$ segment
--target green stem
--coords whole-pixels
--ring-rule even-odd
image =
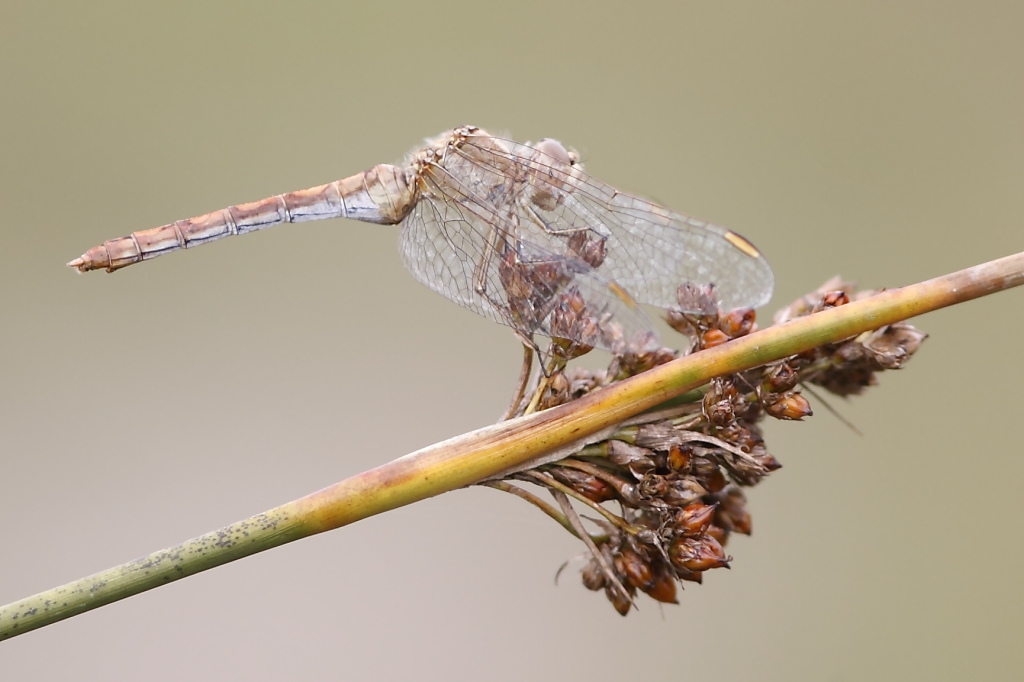
[[[0,641],[234,560],[461,487],[562,458],[582,444],[628,418],[699,387],[716,376],[738,372],[928,312],[1024,283],[1024,254],[1019,254],[931,280],[895,290],[782,324],[676,360],[596,391],[568,404],[480,429],[426,448],[239,523],[117,567],[13,603],[0,608]]]

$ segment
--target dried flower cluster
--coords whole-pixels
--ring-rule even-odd
[[[752,525],[742,488],[755,484],[782,465],[766,448],[758,422],[765,416],[797,421],[812,414],[799,386],[812,383],[840,396],[855,394],[874,383],[877,371],[898,368],[916,351],[925,335],[903,322],[836,344],[830,344],[744,373],[719,377],[701,389],[663,408],[630,421],[607,440],[584,447],[573,456],[511,477],[549,488],[561,504],[561,513],[517,486],[515,492],[544,508],[584,541],[592,554],[582,570],[582,583],[591,590],[602,590],[619,614],[628,614],[639,590],[660,602],[677,603],[677,581],[701,582],[706,571],[729,566],[731,559],[724,549],[732,533],[750,534]],[[757,328],[753,310],[718,311],[713,290],[683,286],[678,290],[681,308],[698,314],[669,311],[668,324],[691,339],[691,353],[746,335]],[[556,363],[559,368],[543,380],[533,403],[542,409],[574,399],[677,356],[670,349],[615,356],[607,371],[591,371]],[[835,279],[776,314],[776,323],[837,306],[873,292],[855,294],[851,285]],[[567,498],[571,497],[598,514],[596,534],[587,531]]]

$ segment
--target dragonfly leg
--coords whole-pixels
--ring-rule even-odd
[[[537,410],[545,394],[548,390],[555,375],[563,370],[567,363],[567,359],[558,353],[552,347],[552,351],[548,355],[548,359],[547,363],[541,362],[540,367],[542,374],[530,402],[524,410],[524,415],[531,414]]]
[[[486,295],[487,287],[487,273],[492,259],[497,252],[499,247],[503,241],[501,233],[497,228],[493,228],[488,236],[486,247],[474,269],[473,282],[474,290],[481,295]]]
[[[530,377],[533,364],[534,353],[534,347],[529,343],[523,340],[523,360],[518,381],[518,387],[507,409],[499,421],[505,421],[515,416],[523,400]]]
[[[600,267],[604,262],[606,255],[606,238],[596,231],[589,224],[584,223],[576,227],[569,226],[563,229],[555,229],[531,206],[527,206],[524,212],[532,222],[546,234],[564,240],[565,245],[574,256],[594,268]]]

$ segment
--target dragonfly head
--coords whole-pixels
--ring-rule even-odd
[[[544,138],[535,145],[535,149],[546,155],[551,157],[561,164],[570,166],[578,163],[579,159],[575,151],[568,150],[563,144],[556,140],[549,138]]]

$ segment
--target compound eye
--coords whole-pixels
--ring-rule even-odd
[[[566,149],[559,141],[548,138],[544,138],[536,146],[537,150],[553,158],[560,163],[564,165],[572,165],[573,161],[569,153]]]

